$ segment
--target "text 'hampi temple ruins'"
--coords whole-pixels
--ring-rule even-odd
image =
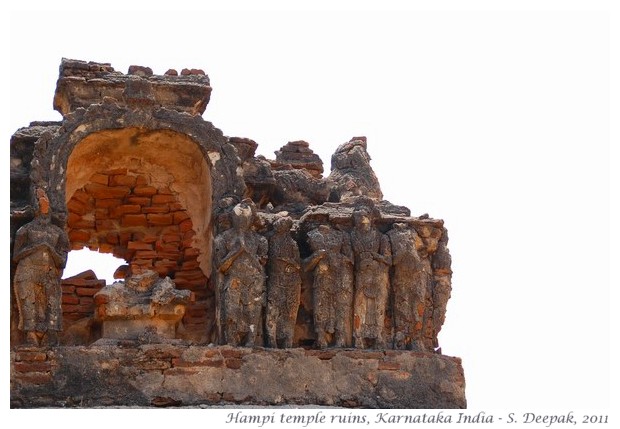
[[[169,71],[155,76],[149,67],[131,66],[125,75],[108,64],[62,59],[53,107],[64,116],[61,122],[33,122],[11,137],[11,407],[186,406],[225,404],[248,405],[301,404],[375,408],[465,408],[465,380],[460,359],[442,355],[437,340],[451,292],[451,261],[444,222],[425,215],[413,217],[408,209],[385,201],[369,160],[366,137],[355,137],[337,148],[331,159],[331,172],[324,177],[323,163],[304,140],[288,142],[270,159],[254,155],[258,145],[248,138],[228,137],[202,118],[212,92],[209,79],[202,70]],[[108,285],[91,271],[61,280],[69,251],[85,248],[111,254],[126,261],[115,273],[116,282]]]

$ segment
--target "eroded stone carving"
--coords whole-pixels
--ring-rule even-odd
[[[390,240],[392,253],[393,271],[391,282],[393,297],[394,349],[405,349],[422,351],[424,347],[422,341],[422,332],[426,306],[427,294],[430,289],[430,274],[425,268],[416,248],[417,232],[403,223],[395,223],[387,234]]]
[[[17,265],[13,285],[19,313],[19,321],[18,328],[26,334],[26,343],[33,345],[38,345],[42,343],[56,344],[58,340],[58,332],[62,330],[61,290],[60,279],[67,260],[67,254],[69,250],[69,242],[65,231],[50,222],[49,201],[45,192],[37,187],[38,210],[34,220],[20,228],[16,233],[13,258]]]
[[[214,252],[215,266],[221,275],[218,282],[220,301],[220,331],[223,336],[223,343],[237,346],[242,345],[250,347],[255,345],[260,327],[262,314],[265,303],[265,271],[264,267],[267,261],[268,243],[266,239],[251,229],[254,215],[252,202],[245,200],[235,206],[232,212],[232,228],[224,231],[217,236],[214,241]]]
[[[275,347],[290,348],[293,344],[294,329],[300,300],[301,281],[300,266],[300,256],[297,244],[290,234],[294,222],[289,216],[277,218],[273,225],[274,234],[269,240],[267,275],[268,273],[267,287],[266,340],[267,347]]]
[[[162,339],[174,339],[178,325],[185,313],[186,307],[191,299],[191,290],[178,290],[170,277],[160,278],[157,272],[146,270],[138,274],[131,275],[123,281],[116,282],[103,288],[94,296],[95,302],[95,318],[103,323],[102,337],[110,339],[148,340],[150,342]]]
[[[316,334],[316,343],[319,348],[324,348],[328,346],[330,336],[333,336],[335,347],[347,347],[350,342],[349,338],[353,301],[352,255],[350,241],[348,234],[334,229],[327,225],[321,225],[308,233],[308,242],[313,252],[304,262],[305,270],[314,273],[313,288],[314,327]]]
[[[389,289],[389,268],[392,263],[390,243],[387,236],[383,234],[374,227],[372,218],[368,210],[360,209],[353,212],[354,228],[351,234],[352,247],[355,257],[355,289],[354,312],[354,335],[355,347],[362,348],[367,347],[367,340],[374,340],[374,348],[386,348],[386,340],[384,333],[385,316]]]

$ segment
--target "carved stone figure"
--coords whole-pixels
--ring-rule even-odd
[[[317,338],[316,342],[319,348],[325,348],[328,344],[328,334],[333,334],[335,347],[344,347],[348,345],[350,336],[353,298],[352,253],[348,234],[334,229],[327,225],[322,225],[308,233],[308,241],[313,253],[304,260],[305,270],[314,272],[313,293],[314,325]]]
[[[354,344],[358,349],[367,347],[365,340],[374,340],[374,348],[386,348],[386,342],[383,334],[389,287],[389,269],[392,263],[390,245],[388,237],[376,229],[369,214],[366,210],[356,210],[353,215],[354,221],[354,228],[350,235],[355,258],[355,289],[354,312]]]
[[[394,348],[423,351],[422,339],[427,293],[430,287],[430,275],[425,269],[415,245],[417,233],[413,229],[402,223],[395,223],[388,234],[391,244],[393,268],[393,274],[391,283],[393,299]]]
[[[244,201],[235,206],[232,212],[232,228],[224,231],[215,238],[214,245],[214,255],[216,268],[222,275],[219,286],[221,287],[220,298],[221,312],[220,329],[223,335],[224,343],[236,346],[243,345],[249,347],[254,347],[261,322],[262,311],[265,304],[265,273],[264,266],[267,260],[268,244],[266,239],[251,229],[253,217],[253,211],[250,203]]]
[[[269,241],[269,256],[267,268],[268,277],[267,286],[267,313],[266,317],[267,347],[276,347],[292,348],[294,329],[300,302],[301,281],[300,264],[300,256],[297,244],[290,234],[293,222],[289,216],[276,219],[274,223],[274,234]]]
[[[14,281],[14,290],[19,312],[19,329],[26,333],[26,342],[31,345],[39,345],[43,342],[54,346],[57,342],[58,332],[62,330],[61,290],[60,281],[70,247],[66,232],[52,223],[49,211],[49,201],[43,189],[37,189],[36,193],[38,200],[38,211],[33,221],[20,228],[16,233],[13,258],[17,265]]]

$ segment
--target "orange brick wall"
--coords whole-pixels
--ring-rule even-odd
[[[67,203],[68,213],[67,231],[74,251],[85,247],[104,253],[109,253],[128,262],[133,272],[150,269],[175,280],[178,289],[188,289],[194,292],[196,301],[188,307],[183,323],[187,331],[205,332],[205,325],[212,324],[214,311],[213,292],[207,289],[207,279],[198,264],[199,249],[192,247],[194,234],[192,219],[175,194],[168,186],[151,183],[148,174],[135,170],[120,168],[94,173],[86,185],[75,191]],[[84,299],[83,304],[80,297],[67,296],[64,305],[76,312],[74,317],[86,310],[88,299]]]

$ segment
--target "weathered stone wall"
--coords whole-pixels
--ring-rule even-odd
[[[11,407],[171,406],[187,406],[205,404],[265,405],[302,404],[372,408],[466,408],[464,392],[465,382],[460,359],[436,354],[394,351],[330,350],[325,351],[296,349],[277,350],[256,348],[205,347],[158,344],[95,345],[88,347],[60,347],[50,350],[19,348],[11,353]]]

